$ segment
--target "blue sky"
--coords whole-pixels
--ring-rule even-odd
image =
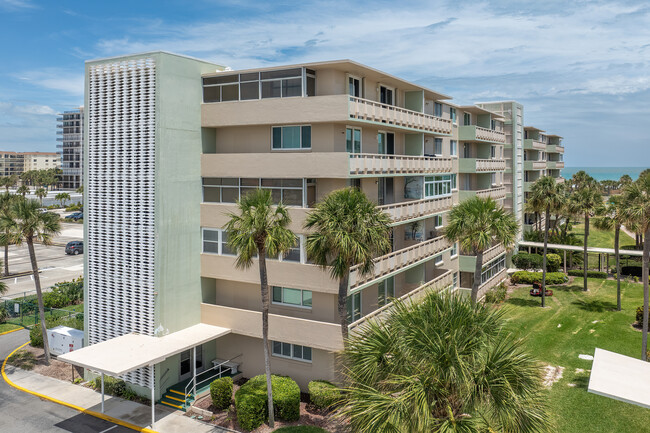
[[[237,68],[349,58],[453,96],[460,103],[512,98],[525,104],[525,123],[565,136],[567,166],[650,166],[650,6],[647,1],[463,1],[384,1],[328,2],[220,1],[120,1],[92,2],[13,0],[0,1],[0,150],[55,150],[56,113],[82,104],[84,60],[151,50],[165,50],[198,57]]]

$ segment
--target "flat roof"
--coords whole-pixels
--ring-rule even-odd
[[[237,70],[203,73],[202,77],[210,77],[243,73],[256,72],[260,72],[303,67],[316,70],[323,69],[331,69],[356,74],[362,75],[368,72],[372,73],[378,76],[378,81],[384,84],[401,88],[399,89],[410,91],[420,90],[424,91],[426,95],[435,100],[452,100],[451,96],[436,92],[426,87],[421,86],[387,73],[348,59],[335,60],[287,65],[265,67]]]
[[[650,408],[650,373],[650,363],[596,347],[589,381],[588,392],[644,407]]]
[[[112,376],[119,376],[143,367],[156,364],[176,354],[230,333],[230,329],[201,323],[161,337],[154,337],[132,333],[123,335],[58,356],[58,360]]]
[[[479,107],[475,105],[463,105],[459,106],[459,108],[466,112],[477,114],[489,114],[496,120],[503,120],[506,118],[505,117],[499,114],[489,110]]]
[[[553,249],[557,249],[571,251],[575,251],[582,252],[584,247],[580,246],[576,246],[560,244],[553,244],[549,243],[546,248]],[[610,254],[615,255],[615,250],[613,249],[605,248],[587,247],[588,253],[599,253]],[[636,250],[622,250],[622,249],[618,251],[620,255],[625,255],[642,257],[644,251]],[[518,244],[522,246],[541,248],[544,246],[543,242],[521,241]]]

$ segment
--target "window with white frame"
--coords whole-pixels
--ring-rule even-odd
[[[442,108],[443,108],[441,103],[437,102],[435,102],[434,105],[434,116],[438,117],[442,117],[442,112],[443,112]]]
[[[272,341],[272,354],[277,357],[279,357],[307,362],[312,362],[312,348],[305,346],[298,345],[282,342]]]
[[[247,193],[259,189],[270,189],[272,196],[273,204],[283,203],[284,205],[306,207],[315,201],[315,181],[311,179],[288,179],[244,178],[203,178],[203,201],[210,203],[234,203]]]
[[[458,189],[457,182],[457,174],[452,174],[451,177],[451,186],[452,190],[456,190]]]
[[[296,307],[308,308],[312,308],[312,292],[308,290],[304,290],[277,286],[273,286],[272,293],[272,304]]]
[[[452,258],[458,255],[458,243],[454,243],[451,248],[450,255]]]
[[[357,97],[362,97],[361,86],[361,79],[358,78],[353,76],[349,76],[348,79],[348,92],[350,96]]]
[[[443,216],[440,214],[436,214],[438,215],[434,215],[433,218],[434,227],[437,229],[437,228],[441,228],[443,225]]]
[[[457,156],[458,150],[457,140],[450,140],[450,155],[453,156]]]
[[[438,175],[436,176],[425,176],[424,181],[424,186],[425,198],[433,198],[451,195],[452,177],[451,175]]]
[[[487,281],[496,275],[505,268],[506,255],[501,255],[501,256],[493,260],[487,264],[482,268],[481,281],[481,285]]]
[[[394,283],[394,277],[390,277],[385,279],[378,283],[378,306],[380,307],[385,305],[390,302],[390,298],[395,298]]]
[[[442,155],[442,139],[440,138],[435,138],[434,141],[434,154],[438,156]]]
[[[469,113],[464,113],[464,120],[463,124],[466,126],[472,125],[471,124],[471,114]]]
[[[439,254],[434,257],[434,264],[438,266],[438,265],[442,265],[444,263],[443,256],[442,254]]]
[[[202,234],[203,252],[222,255],[234,255],[235,253],[228,245],[228,234],[226,230],[209,228],[202,228]],[[306,257],[305,244],[306,241],[304,235],[298,235],[296,238],[296,243],[285,255],[277,257],[267,257],[271,260],[277,260],[289,262],[307,263]]]
[[[358,320],[362,317],[361,314],[361,293],[362,292],[358,291],[354,293],[347,296],[347,315],[348,323],[354,322]]]
[[[277,150],[290,149],[288,150],[301,149],[311,149],[311,126],[307,125],[303,125],[301,126],[282,126],[272,127],[272,149]]]
[[[457,115],[456,108],[452,107],[450,107],[450,114],[452,122],[452,123],[456,124],[457,122]]]
[[[346,128],[346,149],[348,153],[361,153],[362,146],[361,141],[362,134],[361,129],[355,128]]]
[[[285,97],[308,96],[315,96],[315,71],[305,68],[293,68],[280,70],[224,75],[203,78],[203,102],[207,103]]]
[[[458,286],[458,273],[453,273],[452,282],[452,288],[457,288]]]

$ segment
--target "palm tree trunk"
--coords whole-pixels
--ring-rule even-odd
[[[5,245],[4,246],[4,275],[7,276],[9,275],[8,254],[9,242],[7,238],[7,241]],[[7,232],[7,236],[8,238],[8,234]]]
[[[482,265],[483,259],[483,251],[475,252],[476,258],[474,277],[473,286],[472,284],[471,301],[474,306],[478,299],[478,293],[479,287],[481,283]]]
[[[349,282],[349,271],[347,271],[343,277],[339,281],[338,304],[338,311],[341,328],[341,332],[344,346],[346,346],[348,340],[349,332],[347,320],[347,298]]]
[[[272,392],[272,386],[270,362],[269,344],[268,339],[268,323],[269,307],[270,303],[266,265],[265,258],[265,251],[262,243],[262,246],[258,246],[259,260],[259,267],[261,287],[262,307],[262,317],[263,339],[264,358],[267,389],[269,427],[274,428],[274,412]]]
[[[649,288],[649,281],[650,249],[650,242],[644,242],[643,251],[643,256],[642,273],[644,292],[643,322],[642,339],[642,360],[647,361],[647,351],[648,329]],[[645,239],[647,240],[650,235],[650,226],[647,226],[645,233]]]
[[[587,283],[588,261],[588,254],[587,250],[588,246],[589,226],[589,217],[588,213],[585,213],[585,228],[584,235],[583,258],[584,259],[583,266],[583,279],[584,277],[583,286],[583,291],[588,291]]]
[[[616,223],[615,230],[615,253],[616,263],[617,285],[617,311],[621,311],[621,295],[620,274],[621,270],[620,269],[619,245],[619,243],[621,225]]]
[[[641,278],[643,278],[643,344],[642,342],[643,353],[641,357],[644,361],[648,361],[648,283],[648,267],[650,264],[650,242],[643,242],[643,267],[641,273]],[[650,235],[650,226],[647,226],[645,233],[646,241]]]
[[[545,233],[544,240],[543,259],[542,274],[543,272],[542,279],[541,306],[543,309],[545,306],[546,276],[547,258],[547,250],[548,238],[550,214],[550,206],[547,206],[546,211]]]
[[[46,365],[50,365],[50,356],[48,339],[44,311],[44,306],[37,261],[35,253],[33,241],[29,236],[26,240],[30,256],[38,302],[39,314],[43,339],[43,344],[45,355]]]

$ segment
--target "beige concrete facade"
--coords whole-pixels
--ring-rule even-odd
[[[60,157],[57,153],[37,152],[23,152],[24,158],[24,171],[39,170],[55,169],[61,167],[61,162]]]

